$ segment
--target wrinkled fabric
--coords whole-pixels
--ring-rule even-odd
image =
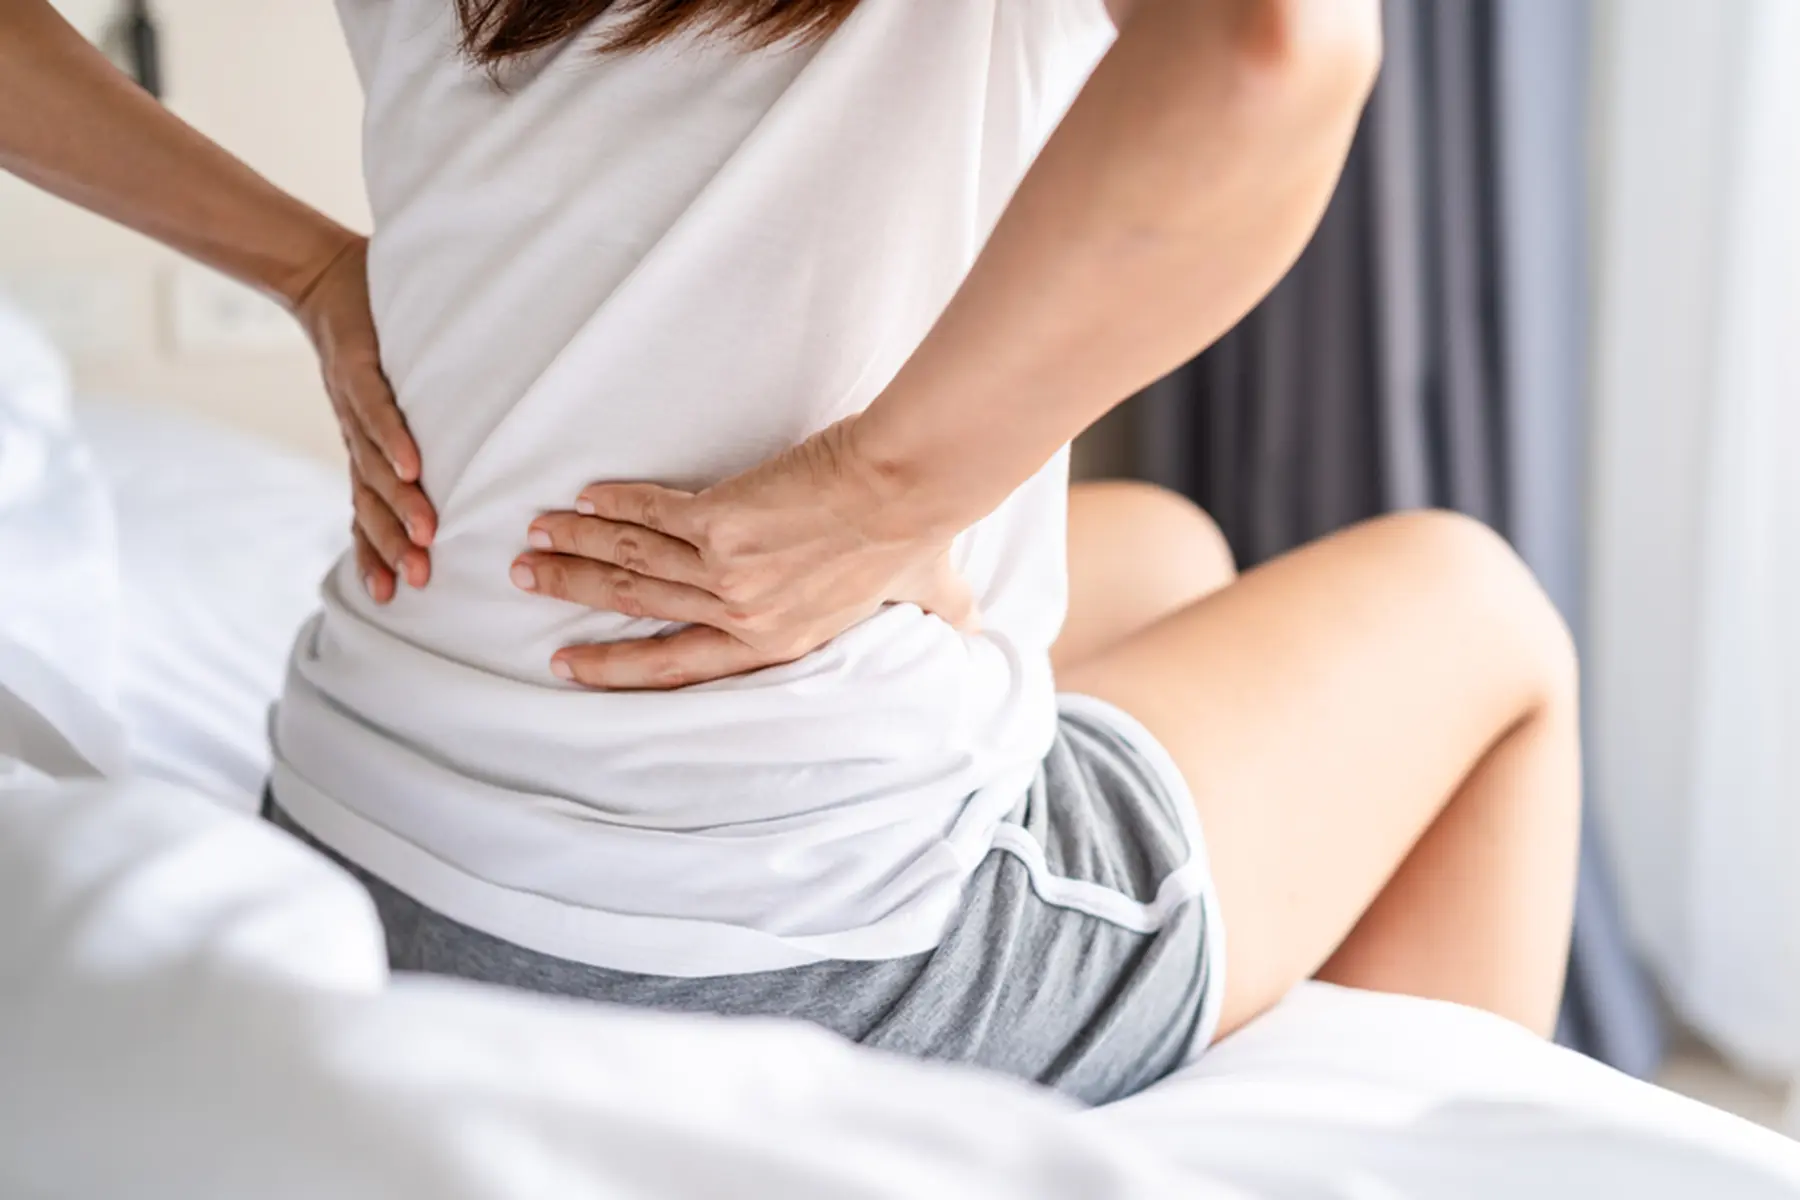
[[[0,768],[0,1195],[145,1200],[317,1197],[801,1197],[1184,1198],[1568,1200],[1800,1197],[1800,1150],[1785,1139],[1550,1046],[1501,1019],[1451,1005],[1310,985],[1175,1076],[1122,1103],[1084,1113],[1026,1085],[859,1048],[798,1023],[658,1014],[386,973],[381,933],[366,895],[348,876],[271,827],[169,784],[11,778]]]
[[[17,310],[0,297],[0,754],[52,762],[64,772],[108,772],[124,764],[123,733],[115,712],[118,670],[118,582],[116,541],[110,498],[71,419],[69,377],[65,364],[46,338]]]

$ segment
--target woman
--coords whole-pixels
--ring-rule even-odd
[[[121,82],[38,0],[0,7],[0,162],[284,299],[317,345],[354,465],[358,548],[326,582],[324,613],[302,634],[275,722],[270,816],[352,866],[380,907],[394,965],[635,1004],[806,1017],[874,1045],[1012,1071],[1095,1102],[1130,1093],[1266,1008],[1303,977],[1470,1003],[1547,1032],[1555,1010],[1570,918],[1578,785],[1575,666],[1565,630],[1520,563],[1477,525],[1439,513],[1378,520],[1230,580],[1216,530],[1186,503],[1144,488],[1066,489],[1066,443],[1118,401],[1216,338],[1275,283],[1307,239],[1332,188],[1379,55],[1376,0],[645,0],[340,0],[365,90],[372,245],[277,192]]]

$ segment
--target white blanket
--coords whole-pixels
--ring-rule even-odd
[[[132,496],[120,528],[184,586],[168,596],[133,593],[122,702],[82,621],[105,622],[110,563],[104,514],[66,439],[59,380],[41,357],[11,358],[0,328],[0,1197],[1800,1197],[1800,1152],[1787,1140],[1551,1048],[1498,1019],[1447,1005],[1312,986],[1211,1052],[1199,1066],[1109,1110],[1082,1112],[1043,1092],[990,1076],[887,1058],[804,1026],[646,1014],[429,979],[389,978],[374,912],[352,879],[295,841],[227,805],[244,802],[263,769],[254,733],[286,631],[310,584],[323,526],[294,520],[254,578],[268,586],[229,595],[227,609],[207,608],[242,571],[254,526],[236,532],[237,571],[200,572],[193,513],[244,509],[246,483],[228,483],[213,442],[189,471],[198,510],[171,503],[165,526],[146,525],[156,507]],[[310,481],[281,492],[279,506],[340,524]],[[152,460],[166,470],[180,448],[140,432],[114,439],[111,454],[150,444]],[[46,450],[53,441],[71,466],[58,476]],[[279,565],[298,563],[299,576],[276,584]],[[271,473],[238,462],[237,479]]]
[[[0,296],[0,753],[48,763],[65,772],[117,769],[125,762],[124,732],[112,714],[116,697],[118,580],[113,512],[107,491],[72,420],[67,369],[39,332]]]
[[[14,764],[0,784],[0,1195],[105,1197],[978,1196],[1556,1197],[1800,1196],[1800,1153],[1785,1139],[1577,1059],[1493,1018],[1451,1006],[1319,988],[1306,990],[1183,1074],[1122,1105],[1087,1113],[1009,1081],[884,1057],[796,1025],[646,1014],[439,981],[387,978],[378,928],[365,895],[339,870],[274,829],[168,783],[48,780]]]

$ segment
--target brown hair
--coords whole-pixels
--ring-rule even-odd
[[[464,51],[476,62],[491,67],[567,40],[600,16],[617,9],[627,16],[595,48],[602,51],[639,50],[689,29],[734,37],[751,47],[767,46],[789,39],[824,37],[846,17],[859,0],[454,0],[462,30]]]

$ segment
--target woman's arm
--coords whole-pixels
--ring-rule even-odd
[[[293,307],[327,262],[355,237],[353,233],[279,190],[165,109],[117,70],[43,0],[0,0],[0,166],[67,200],[143,233]]]
[[[0,0],[0,166],[62,198],[135,229],[272,297],[296,315],[318,349],[357,476],[359,539],[366,574],[398,567],[423,584],[424,553],[393,534],[410,522],[417,547],[428,545],[435,522],[430,506],[415,484],[420,468],[418,453],[381,374],[363,274],[363,239],[275,186],[174,116],[120,73],[43,0]]]
[[[1227,331],[1281,279],[1310,238],[1336,183],[1381,55],[1378,0],[1138,0],[1126,16],[1120,37],[1035,163],[955,299],[903,370],[854,427],[854,447],[896,494],[909,496],[895,516],[957,530],[988,511],[1064,444],[1129,395],[1188,359]]]
[[[578,513],[552,514],[535,521],[514,575],[520,587],[595,607],[694,623],[697,627],[664,639],[564,649],[553,662],[558,672],[595,687],[674,687],[799,657],[890,601],[910,601],[966,624],[969,598],[943,564],[948,539],[985,515],[1072,438],[1136,389],[1186,360],[1224,333],[1283,276],[1312,234],[1336,182],[1380,58],[1379,0],[1113,0],[1121,35],[1034,164],[957,295],[908,363],[866,412],[741,475],[696,495],[643,484],[599,484],[584,491]]]

